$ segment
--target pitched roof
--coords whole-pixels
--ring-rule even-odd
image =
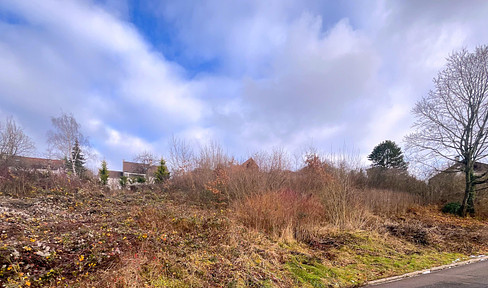
[[[22,165],[30,168],[39,169],[49,169],[54,170],[61,169],[65,167],[65,162],[62,160],[48,159],[42,158],[28,157],[18,156],[14,158],[15,164]]]
[[[474,165],[473,170],[474,168],[474,173],[483,173],[487,171],[488,171],[488,164],[483,163],[479,162],[475,162]],[[443,171],[444,172],[453,172],[462,171],[462,165],[461,163],[457,163],[453,165],[452,165]]]
[[[252,157],[250,158],[243,163],[242,162],[241,167],[243,167],[247,169],[259,169],[259,167],[253,158]]]
[[[460,163],[456,163],[430,177],[429,181],[436,179],[439,177],[443,177],[440,175],[446,175],[448,174],[457,175],[461,174],[462,170],[462,164]],[[482,175],[482,174],[487,172],[488,170],[488,164],[483,163],[479,162],[475,162],[474,165],[474,174],[477,175]]]
[[[123,167],[122,171],[128,173],[141,174],[150,173],[154,172],[157,168],[157,166],[151,166],[145,165],[147,164],[133,162],[123,161]]]
[[[123,172],[134,173],[139,173],[139,174],[143,173],[144,169],[144,165],[142,163],[138,163],[134,162],[123,161]]]

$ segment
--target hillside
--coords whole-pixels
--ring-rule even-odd
[[[436,207],[412,207],[392,217],[385,217],[369,214],[362,228],[342,228],[323,222],[313,227],[313,232],[304,237],[289,229],[277,234],[261,229],[253,228],[235,205],[203,205],[187,200],[184,193],[147,187],[138,191],[100,189],[95,185],[73,190],[68,186],[48,189],[36,188],[24,195],[0,195],[0,286],[5,287],[243,287],[357,287],[367,281],[461,260],[473,255],[488,252],[488,222],[470,218],[465,219],[440,213]]]

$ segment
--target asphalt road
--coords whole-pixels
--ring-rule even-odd
[[[488,288],[488,260],[476,263],[434,272],[394,282],[384,284],[365,286],[372,288],[450,288]]]

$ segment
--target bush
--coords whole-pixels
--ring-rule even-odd
[[[415,195],[411,193],[398,191],[379,189],[365,189],[357,191],[362,205],[372,212],[378,215],[388,216],[392,216],[406,213],[411,208],[421,203],[422,199],[419,195]]]
[[[445,213],[453,214],[457,215],[458,214],[461,207],[461,204],[458,202],[452,202],[447,204],[442,208],[442,212]]]
[[[317,225],[322,221],[323,217],[324,208],[319,199],[312,195],[303,195],[292,190],[281,190],[277,191],[273,191],[248,197],[245,200],[237,202],[235,208],[237,216],[248,227],[263,231],[271,235],[281,237],[290,232],[293,233],[293,237],[297,240],[304,240],[306,232],[310,226]]]

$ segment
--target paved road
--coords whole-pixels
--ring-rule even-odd
[[[488,288],[488,261],[484,261],[476,263],[430,273],[394,282],[379,285],[369,286],[365,286],[372,288],[449,288]]]

